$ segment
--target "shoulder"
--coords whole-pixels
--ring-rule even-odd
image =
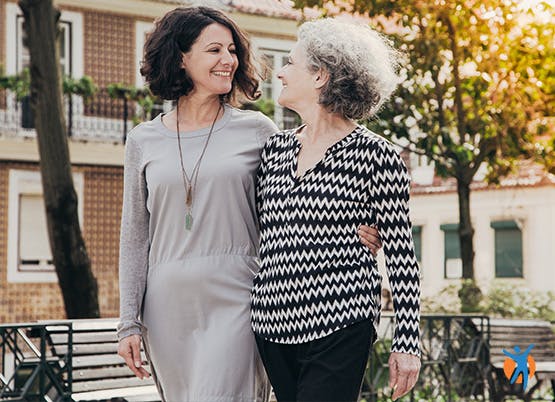
[[[399,164],[404,166],[404,163],[400,154],[400,148],[387,139],[368,129],[367,127],[359,125],[357,128],[357,135],[356,139],[357,143],[357,147],[362,148],[368,151],[372,160],[378,163],[388,162],[395,165]]]
[[[238,109],[238,108],[228,105],[225,106],[231,108],[232,118],[236,123],[252,126],[264,128],[269,128],[275,132],[279,130],[272,120],[262,113],[258,111]]]
[[[257,139],[260,146],[263,146],[267,140],[271,135],[279,130],[275,123],[270,118],[258,111],[239,109],[228,105],[231,109],[232,119],[236,127],[243,129],[251,129],[256,131]]]
[[[134,143],[140,146],[143,143],[156,138],[159,138],[161,133],[160,132],[161,116],[159,115],[153,119],[149,121],[143,122],[139,124],[129,131],[126,138],[126,144]]]
[[[291,142],[295,135],[295,133],[298,129],[298,127],[295,128],[278,131],[272,134],[267,141],[265,148],[268,149],[279,149],[290,146]]]

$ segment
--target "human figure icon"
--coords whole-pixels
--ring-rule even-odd
[[[523,390],[526,390],[527,386],[528,378],[529,374],[528,367],[528,357],[531,351],[535,344],[531,344],[522,354],[519,346],[514,346],[515,354],[509,352],[504,349],[502,350],[504,354],[513,360],[516,364],[512,375],[510,379],[510,384],[514,384],[520,374],[522,374],[523,382]]]

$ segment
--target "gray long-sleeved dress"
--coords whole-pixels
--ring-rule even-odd
[[[135,334],[142,334],[159,390],[164,400],[174,402],[188,401],[233,402],[263,400],[266,386],[249,322],[250,293],[253,278],[259,268],[257,260],[258,232],[254,195],[256,170],[260,161],[260,151],[268,136],[278,130],[273,122],[258,112],[238,110],[226,105],[223,117],[215,124],[213,133],[201,163],[194,195],[192,231],[185,230],[185,191],[181,174],[176,133],[165,127],[160,116],[133,129],[127,139],[124,172],[124,197],[122,217],[120,255],[120,321],[118,332],[120,338]],[[190,175],[207,138],[209,128],[180,134],[185,168]]]

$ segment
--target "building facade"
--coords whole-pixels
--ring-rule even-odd
[[[118,275],[119,228],[123,183],[124,135],[133,125],[132,117],[136,105],[127,105],[128,120],[123,118],[125,105],[122,100],[111,99],[104,89],[108,84],[119,83],[142,88],[144,82],[138,71],[146,34],[152,29],[154,20],[177,6],[188,4],[182,1],[104,0],[59,0],[54,3],[61,10],[60,25],[61,29],[60,60],[63,73],[76,78],[88,75],[101,90],[90,104],[85,104],[79,96],[65,97],[66,122],[71,122],[68,138],[75,185],[79,200],[79,217],[93,271],[98,283],[101,315],[113,318],[119,314]],[[65,316],[63,302],[52,263],[47,237],[35,132],[27,103],[17,101],[13,93],[0,90],[0,322],[17,322],[41,319],[59,319]],[[255,1],[243,1],[229,6],[214,0],[211,5],[221,8],[249,33],[257,52],[275,71],[280,68],[293,44],[300,14],[277,1],[260,5]],[[16,1],[0,0],[0,70],[6,75],[18,74],[29,64],[29,55],[23,43],[22,14]],[[261,89],[265,97],[276,100],[279,93],[279,83],[274,74],[263,83]],[[276,108],[275,118],[280,125],[294,124],[294,118],[290,112]],[[167,104],[160,104],[157,111],[172,108]]]
[[[103,88],[114,82],[142,88],[144,82],[138,72],[146,33],[152,28],[154,19],[185,2],[168,0],[58,0],[54,2],[61,11],[61,65],[64,73],[73,77],[90,76],[101,90],[92,103],[85,103],[78,96],[66,97],[66,119],[69,123],[69,145],[75,185],[79,200],[79,216],[93,271],[98,282],[101,313],[105,318],[118,316],[118,267],[119,229],[123,182],[124,136],[133,124],[134,105],[111,99]],[[51,261],[43,208],[36,138],[27,104],[16,100],[13,93],[0,90],[0,323],[64,318],[63,302]],[[555,290],[550,278],[550,264],[555,258],[555,178],[537,170],[522,170],[516,177],[507,179],[496,189],[477,183],[471,197],[472,214],[475,227],[476,275],[480,285],[485,289],[497,278],[538,291]],[[456,192],[452,182],[432,181],[434,171],[411,160],[414,183],[411,202],[411,209],[417,253],[422,267],[423,296],[435,295],[442,287],[459,282],[460,268],[456,230],[458,212]],[[249,33],[257,53],[276,71],[282,67],[294,42],[300,14],[284,2],[247,0],[222,1],[212,0],[209,5],[220,7]],[[22,16],[15,0],[0,0],[0,69],[8,76],[21,72],[30,61],[23,43]],[[282,86],[273,73],[261,86],[263,96],[275,101]],[[295,114],[277,107],[274,117],[279,126],[295,125]],[[170,104],[159,104],[156,112],[171,108]],[[123,118],[126,108],[128,119]]]

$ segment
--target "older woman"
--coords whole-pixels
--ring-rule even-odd
[[[356,229],[360,223],[376,224],[381,235],[396,317],[396,328],[389,361],[390,385],[394,388],[393,399],[400,397],[414,387],[419,371],[419,270],[414,252],[408,206],[409,192],[409,176],[402,159],[392,144],[354,121],[372,116],[386,100],[398,82],[395,66],[396,54],[387,41],[368,27],[343,23],[330,19],[307,22],[300,28],[298,41],[291,52],[288,62],[278,74],[284,85],[278,103],[299,113],[305,123],[298,128],[274,134],[265,145],[258,174],[257,193],[261,230],[261,268],[254,280],[251,320],[262,359],[279,401],[353,401],[357,399],[371,344],[375,338],[380,312],[380,277],[374,256],[357,240]]]

